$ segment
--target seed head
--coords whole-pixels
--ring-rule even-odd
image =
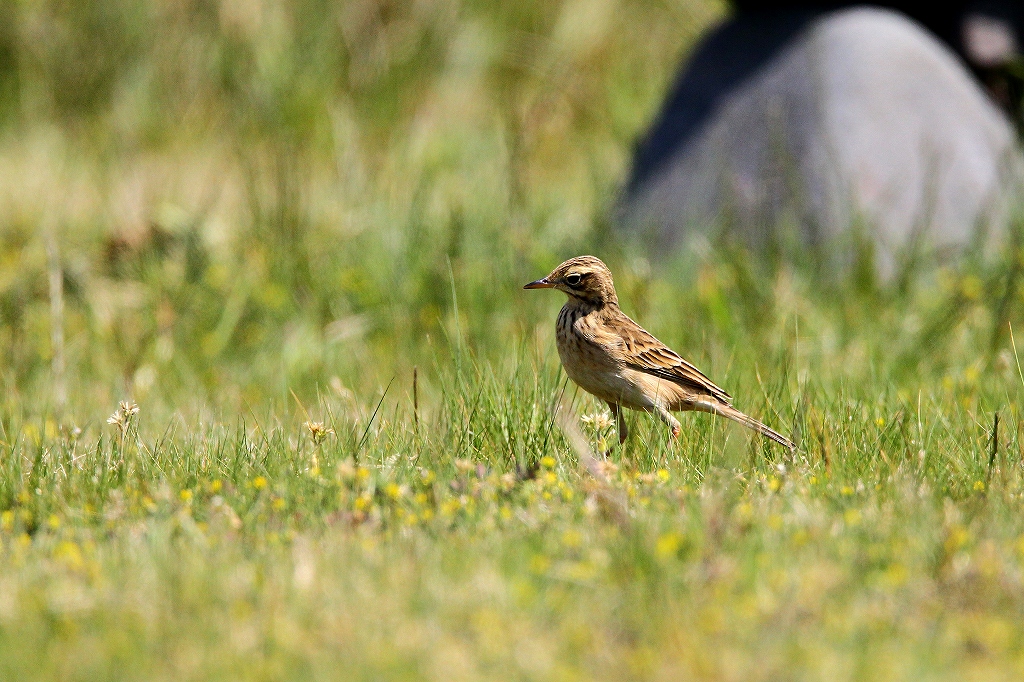
[[[130,427],[139,411],[138,405],[132,400],[121,401],[117,410],[107,419],[107,423],[116,426],[122,434]]]
[[[313,439],[314,445],[318,446],[326,439],[328,435],[332,435],[335,433],[333,429],[325,427],[323,422],[306,421],[304,425],[309,431]]]

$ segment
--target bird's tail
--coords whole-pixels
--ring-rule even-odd
[[[724,405],[720,403],[703,402],[698,404],[698,408],[727,418],[754,430],[792,451],[796,445],[789,439],[757,420],[728,405]]]

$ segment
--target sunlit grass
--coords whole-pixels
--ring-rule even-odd
[[[637,415],[631,441],[600,464],[609,486],[624,500],[626,516],[610,515],[552,417],[564,383],[550,360],[498,369],[464,355],[439,357],[439,396],[416,420],[408,397],[369,399],[360,411],[326,390],[314,404],[241,413],[231,421],[153,423],[144,406],[121,405],[108,422],[74,433],[51,421],[5,419],[0,525],[1,661],[7,676],[119,677],[121,664],[146,677],[329,676],[438,678],[701,676],[772,679],[793,673],[830,678],[1015,675],[1020,666],[1024,524],[1018,512],[1024,492],[1015,403],[1002,407],[1003,428],[993,460],[987,434],[990,413],[977,407],[1014,388],[988,372],[966,388],[945,390],[941,378],[919,399],[806,391],[797,380],[785,382],[774,397],[777,425],[802,435],[800,450],[791,456],[767,446],[736,426],[701,415],[686,416],[684,438],[671,444],[659,421]],[[566,397],[593,446],[616,441],[595,400]],[[736,378],[740,394],[754,404],[756,380]]]
[[[1,11],[0,93],[0,679],[1018,679],[1024,666],[1024,472],[1018,395],[1024,384],[1009,328],[1024,329],[1018,245],[915,266],[881,281],[857,244],[836,244],[816,255],[779,248],[765,256],[713,237],[672,254],[652,254],[607,224],[633,141],[655,109],[680,55],[723,7],[698,3],[341,3],[235,1],[216,3],[14,3]],[[708,415],[684,414],[678,443],[649,414],[629,413],[631,438],[621,449],[603,406],[565,381],[553,345],[557,299],[520,290],[563,259],[587,251],[610,263],[624,309],[735,395],[737,405],[800,443],[792,455]],[[584,470],[554,411],[566,410],[598,457],[597,476]]]

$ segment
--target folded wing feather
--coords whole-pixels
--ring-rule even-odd
[[[622,361],[629,368],[646,373],[677,384],[684,388],[700,394],[708,395],[726,405],[730,405],[732,399],[730,395],[715,384],[699,370],[630,319],[620,331],[625,351],[622,355]]]

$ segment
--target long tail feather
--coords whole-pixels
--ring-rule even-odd
[[[757,420],[739,411],[731,406],[708,402],[701,402],[696,405],[697,409],[720,415],[754,430],[792,451],[796,445],[789,439]]]

